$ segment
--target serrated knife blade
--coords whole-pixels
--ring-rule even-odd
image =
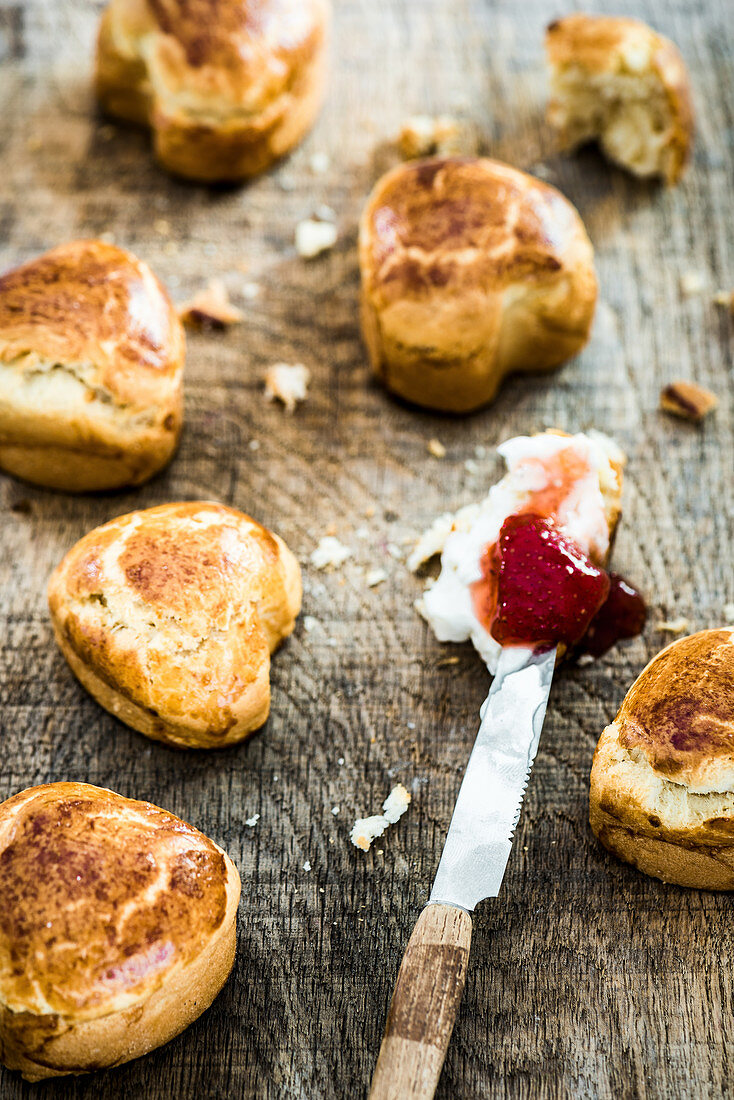
[[[539,653],[524,647],[503,647],[490,691],[481,711],[481,723],[460,790],[430,897],[430,902],[456,905],[471,912],[482,899],[498,896],[511,850],[512,837],[518,822],[525,790],[538,747],[556,660],[556,648]]]
[[[461,786],[428,904],[418,918],[399,970],[368,1100],[431,1100],[436,1089],[464,987],[471,940],[471,913],[480,900],[499,895],[526,787],[539,742],[556,660],[556,648],[540,653],[525,647],[504,647],[488,696],[481,710],[481,723]]]

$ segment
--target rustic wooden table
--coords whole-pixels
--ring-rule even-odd
[[[629,466],[615,563],[649,594],[653,614],[644,638],[620,647],[597,664],[559,673],[501,898],[478,908],[467,989],[439,1091],[440,1097],[719,1097],[731,1092],[734,930],[728,897],[665,887],[606,857],[587,827],[588,774],[596,739],[642,666],[665,640],[654,624],[682,614],[696,627],[719,625],[733,596],[734,455],[731,384],[732,318],[711,301],[717,288],[734,286],[731,186],[734,169],[734,30],[730,0],[620,0],[586,7],[639,14],[678,41],[693,73],[699,124],[695,159],[681,186],[668,192],[610,169],[593,150],[563,159],[544,124],[543,26],[565,8],[552,0],[337,0],[329,102],[312,137],[275,171],[245,189],[217,191],[172,182],[152,164],[145,135],[99,119],[90,96],[92,42],[101,4],[90,0],[0,2],[1,93],[0,266],[4,269],[69,238],[108,234],[149,261],[178,299],[221,275],[247,320],[225,334],[194,335],[188,344],[186,429],[171,469],[138,492],[76,499],[0,478],[0,650],[1,798],[36,782],[87,780],[167,807],[213,836],[236,860],[244,881],[234,975],[208,1014],[164,1049],[115,1071],[33,1087],[0,1070],[3,1098],[356,1097],[367,1091],[400,956],[431,883],[489,680],[471,647],[440,647],[411,607],[422,585],[394,555],[442,510],[478,498],[501,471],[492,447],[506,437],[551,426],[605,429],[629,452]],[[597,249],[601,296],[592,343],[580,358],[551,378],[510,380],[493,407],[467,420],[434,417],[393,402],[372,380],[358,334],[356,223],[365,196],[390,155],[385,146],[408,114],[445,111],[475,119],[488,153],[545,174],[577,204]],[[304,561],[330,524],[355,555],[339,572],[325,576],[306,566],[304,612],[317,620],[308,633],[302,624],[274,661],[272,718],[249,743],[223,753],[176,753],[132,733],[100,709],[75,682],[53,643],[45,599],[46,578],[64,551],[88,529],[124,511],[183,498],[214,498],[237,506],[279,531]],[[702,429],[663,417],[656,408],[661,385],[674,377],[693,378],[719,392],[722,406]],[[261,372],[277,360],[305,362],[314,374],[310,398],[292,418],[262,400]],[[397,780],[414,792],[409,813],[365,856],[347,840],[353,817],[374,812]],[[331,255],[305,263],[293,248],[294,226],[323,202],[338,214],[339,243]],[[688,271],[703,275],[704,292],[686,299],[678,282]],[[365,569],[384,566],[389,580],[367,589]],[[328,172],[313,173],[312,154],[329,154]],[[448,449],[443,461],[426,452],[432,436]],[[259,299],[243,298],[246,282],[261,284]]]

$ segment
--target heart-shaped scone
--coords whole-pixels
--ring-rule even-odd
[[[182,419],[182,378],[185,349],[184,333],[169,297],[148,266],[126,251],[101,241],[87,240],[62,245],[0,278],[0,468],[35,484],[70,491],[96,491],[138,485],[150,478],[170,460],[179,438]]]
[[[589,337],[598,293],[592,246],[578,212],[558,190],[506,164],[486,158],[445,157],[399,165],[378,181],[362,214],[359,237],[362,331],[374,370],[390,391],[420,406],[464,414],[493,400],[504,378],[512,372],[544,372],[555,368],[582,349]]]
[[[56,638],[75,675],[99,703],[131,727],[156,740],[187,748],[221,747],[241,740],[267,720],[270,703],[270,655],[293,630],[301,602],[300,567],[283,541],[244,514],[215,502],[170,503],[122,516],[88,533],[74,546],[54,572],[49,583],[49,601]]]
[[[202,833],[159,807],[83,783],[65,782],[26,789],[0,805],[0,1055],[3,1063],[32,1081],[113,1066],[141,1056],[177,1035],[208,1008],[226,981],[234,960],[240,878],[230,858]]]
[[[591,776],[590,818],[593,831],[608,850],[650,875],[683,886],[734,891],[734,629],[710,629],[678,640],[655,656],[629,690],[613,723],[603,731],[595,752]]]
[[[326,69],[326,45],[330,8],[326,0],[111,0],[103,16],[98,40],[96,90],[101,106],[111,115],[152,128],[156,157],[169,172],[203,182],[235,182],[258,174],[300,141],[314,122],[323,98]]]

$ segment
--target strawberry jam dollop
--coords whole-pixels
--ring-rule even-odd
[[[503,645],[553,645],[562,642],[568,646],[575,645],[583,636],[607,597],[610,586],[608,575],[592,563],[588,556],[547,517],[528,513],[510,516],[503,524],[496,548],[496,605],[489,629],[493,637]]]
[[[581,547],[566,535],[551,517],[526,512],[510,516],[504,523],[497,542],[486,549],[481,561],[482,579],[473,586],[472,594],[476,616],[499,644],[548,647],[561,643],[568,647],[579,646],[598,657],[620,639],[638,634],[644,624],[646,611],[643,599],[621,578],[594,564]]]

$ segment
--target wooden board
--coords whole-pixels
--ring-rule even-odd
[[[440,511],[478,498],[501,471],[492,447],[508,436],[551,426],[608,430],[629,453],[625,509],[614,561],[650,595],[654,612],[646,635],[593,665],[559,674],[501,898],[477,911],[466,994],[439,1091],[440,1097],[718,1097],[732,1080],[731,899],[662,886],[609,859],[587,827],[588,774],[596,739],[646,660],[666,641],[654,623],[682,614],[696,627],[719,625],[733,595],[734,441],[732,430],[732,318],[711,303],[716,289],[734,286],[734,27],[729,0],[590,0],[586,8],[637,13],[678,41],[693,72],[700,126],[694,162],[681,187],[669,192],[609,169],[594,151],[560,158],[542,119],[545,95],[542,29],[564,6],[547,0],[337,0],[331,93],[317,130],[289,160],[249,188],[217,191],[172,182],[151,163],[146,136],[98,119],[90,95],[90,56],[101,4],[90,0],[1,0],[0,5],[0,266],[4,269],[66,239],[108,233],[149,261],[178,299],[222,275],[248,320],[226,334],[192,336],[187,364],[187,422],[180,453],[166,473],[136,493],[79,498],[43,492],[0,477],[0,649],[1,796],[47,780],[82,779],[156,802],[197,825],[227,848],[242,872],[243,892],[235,973],[210,1012],[164,1050],[112,1072],[33,1088],[0,1070],[3,1098],[359,1097],[366,1094],[399,961],[435,871],[489,678],[470,647],[440,647],[411,607],[422,586],[388,550],[405,546]],[[578,205],[597,249],[601,299],[592,343],[583,355],[551,378],[511,380],[492,409],[460,421],[432,416],[395,404],[371,379],[358,333],[356,223],[365,195],[389,157],[384,147],[409,113],[456,111],[478,122],[486,150],[523,168],[540,168]],[[273,663],[273,716],[249,744],[221,753],[178,754],[144,740],[104,714],[76,683],[53,643],[45,602],[46,578],[65,550],[87,530],[124,510],[199,496],[232,503],[277,529],[304,560],[331,524],[355,556],[333,576],[305,569],[305,612],[317,621],[310,633],[301,626]],[[673,377],[695,378],[721,395],[721,408],[700,430],[657,412],[659,387]],[[374,812],[397,780],[414,792],[410,811],[367,856],[348,844],[353,817]],[[261,374],[272,361],[303,361],[314,373],[310,397],[292,418],[262,400]],[[294,226],[323,202],[338,212],[339,242],[333,254],[308,264],[294,254]],[[678,281],[688,271],[704,275],[704,293],[684,299]],[[385,567],[386,583],[367,590],[365,569]],[[331,159],[327,174],[314,175],[309,158],[324,151]],[[240,292],[248,280],[262,285],[260,298],[247,303]],[[442,462],[426,452],[431,436],[448,448]]]

